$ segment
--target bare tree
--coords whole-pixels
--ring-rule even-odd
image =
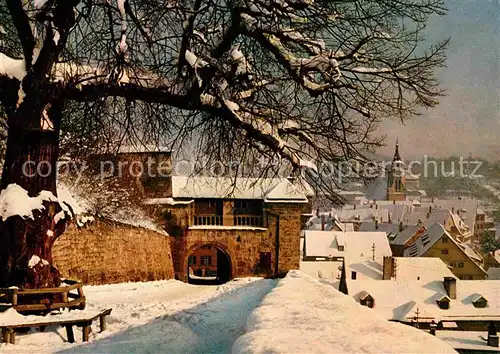
[[[193,136],[206,154],[216,157],[263,155],[271,157],[278,156],[296,169],[315,170],[312,161],[362,160],[366,152],[380,145],[382,140],[373,133],[382,118],[405,118],[419,113],[420,107],[432,107],[441,93],[434,75],[435,69],[443,64],[446,41],[424,48],[422,32],[429,16],[445,14],[442,0],[166,0],[7,0],[0,3],[3,38],[0,50],[0,100],[8,121],[8,142],[2,181],[3,189],[15,182],[35,198],[44,189],[56,194],[55,164],[58,158],[61,125],[73,128],[66,140],[107,141],[105,120],[117,118],[116,136],[132,135],[147,140],[169,135],[177,137],[176,144]],[[32,220],[13,215],[1,222],[1,285],[16,285],[25,287],[54,285],[58,283],[57,271],[52,267],[51,246],[64,229],[63,221],[53,219],[62,207],[52,199],[44,201],[45,209],[37,210]],[[47,262],[46,270],[33,273],[27,265],[34,255]]]

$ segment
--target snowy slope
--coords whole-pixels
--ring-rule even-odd
[[[435,337],[420,330],[404,325],[387,321],[370,309],[357,304],[353,299],[299,271],[291,271],[264,299],[260,307],[255,310],[249,318],[247,328],[247,333],[238,339],[233,346],[233,353],[398,353],[456,353],[451,347]]]
[[[37,331],[16,335],[16,345],[0,344],[0,353],[183,353],[228,353],[236,339],[244,333],[247,317],[263,298],[275,285],[275,281],[256,278],[234,279],[223,286],[195,286],[173,280],[142,283],[127,283],[99,286],[85,286],[84,290],[89,310],[108,308],[113,308],[112,313],[108,318],[108,330],[100,334],[97,322],[93,327],[89,343],[81,343],[81,330],[74,328],[77,343],[71,344],[66,342],[66,334],[64,328],[55,327],[49,328],[43,334]]]

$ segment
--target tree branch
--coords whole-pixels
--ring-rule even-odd
[[[29,21],[29,18],[24,9],[22,4],[22,0],[8,0],[7,4],[13,23],[17,31],[19,40],[20,40],[23,51],[23,55],[25,60],[26,71],[28,71],[32,64],[33,52],[35,45],[35,41]]]

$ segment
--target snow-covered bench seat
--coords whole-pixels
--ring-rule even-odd
[[[2,332],[2,338],[4,343],[8,343],[15,344],[15,329],[39,328],[42,332],[46,326],[59,325],[66,327],[68,342],[73,343],[75,340],[73,330],[73,326],[82,327],[83,337],[83,341],[88,341],[92,322],[99,318],[100,324],[100,332],[104,331],[106,327],[105,317],[111,313],[112,309],[107,309],[99,311],[90,311],[86,310],[80,311],[73,311],[61,314],[42,316],[22,316],[12,309],[5,312],[14,311],[9,314],[4,313],[6,316],[0,316],[0,328]]]

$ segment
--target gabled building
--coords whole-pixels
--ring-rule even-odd
[[[465,331],[480,331],[487,330],[489,323],[493,322],[498,326],[500,322],[500,281],[462,280],[457,279],[443,262],[437,258],[394,258],[384,263],[393,264],[396,270],[394,276],[384,280],[362,280],[348,283],[348,294],[361,304],[371,308],[388,320],[405,323],[424,329],[429,328],[433,321],[439,330],[450,329]]]
[[[445,229],[440,223],[436,223],[427,229],[425,233],[419,238],[408,248],[404,252],[404,257],[436,257],[441,259],[448,265],[452,267],[452,271],[459,279],[470,280],[486,279],[487,274],[484,268],[484,260],[481,255],[470,246],[455,240]]]
[[[338,232],[314,231],[306,230],[304,238],[303,259],[300,265],[300,270],[311,276],[328,281],[341,291],[346,288],[349,282],[361,279],[376,279],[381,280],[383,276],[383,259],[392,255],[387,236],[385,232]]]
[[[95,158],[95,165],[131,193],[148,214],[161,224],[169,236],[172,251],[171,255],[176,278],[185,281],[191,281],[190,274],[194,277],[206,276],[215,277],[217,282],[224,282],[234,277],[253,276],[278,276],[292,269],[298,269],[300,260],[300,232],[311,215],[312,188],[304,181],[292,178],[270,178],[187,176],[172,176],[171,152],[160,150],[132,150],[112,155],[100,155]]]
[[[164,218],[167,231],[172,237],[174,266],[177,278],[183,280],[189,280],[188,267],[194,271],[206,269],[212,274],[216,273],[219,279],[254,275],[267,276],[276,276],[299,267],[300,232],[305,223],[304,214],[310,214],[310,200],[312,191],[309,186],[292,179],[282,178],[269,178],[263,179],[239,177],[235,179],[230,177],[172,176],[170,198],[148,198],[143,201],[154,214]],[[214,255],[199,255],[200,247],[210,246]],[[205,264],[216,260],[218,264]]]

